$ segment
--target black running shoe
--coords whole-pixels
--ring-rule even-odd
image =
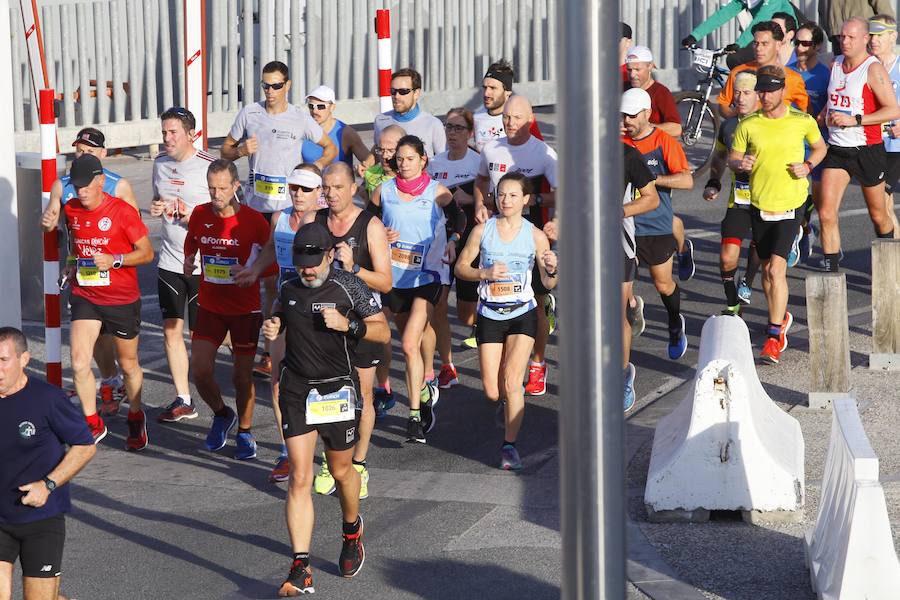
[[[315,592],[311,570],[308,566],[304,567],[300,559],[294,560],[287,578],[278,590],[278,597],[292,597],[307,594],[311,594]]]
[[[439,389],[433,382],[427,382],[420,393],[420,412],[422,421],[422,425],[424,433],[430,433],[435,426],[436,420],[435,408],[439,397]]]
[[[421,420],[412,418],[409,418],[407,425],[407,432],[406,441],[410,443],[426,443],[425,435],[423,429]]]
[[[360,514],[359,519],[359,528],[356,534],[342,534],[343,540],[342,548],[339,560],[339,564],[341,575],[346,578],[353,578],[361,569],[365,559],[365,552],[363,542],[363,520]]]

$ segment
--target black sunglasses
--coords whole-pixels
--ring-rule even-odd
[[[444,126],[446,131],[451,132],[456,132],[467,131],[468,127],[466,126],[455,124],[448,123]]]
[[[273,89],[277,91],[282,89],[286,85],[287,81],[283,81],[276,83],[271,83],[261,82],[260,84],[262,89],[265,90]]]
[[[306,193],[310,193],[316,189],[315,187],[309,187],[301,185],[295,184],[291,184],[290,183],[289,188],[298,188],[302,191]]]
[[[411,93],[414,90],[411,88],[391,88],[390,91],[391,95],[398,95],[405,96]]]
[[[798,46],[809,47],[813,46],[813,41],[809,40],[798,40],[794,39],[794,45]]]
[[[307,106],[309,111],[316,110],[324,110],[327,108],[327,104],[318,104],[308,103]]]
[[[311,245],[304,245],[299,247],[295,246],[293,249],[293,254],[296,255],[310,255],[310,256],[322,254],[326,252],[326,249],[317,246]]]

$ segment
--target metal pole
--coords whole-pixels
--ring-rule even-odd
[[[617,46],[607,42],[618,37],[618,0],[570,0],[558,3],[559,13],[558,105],[561,122],[559,209],[561,237],[561,311],[579,322],[560,340],[561,396],[576,403],[560,413],[560,459],[562,558],[562,600],[617,600],[624,597],[625,565],[621,268],[621,238],[622,154],[618,134],[619,94],[604,94],[600,91],[619,89]]]

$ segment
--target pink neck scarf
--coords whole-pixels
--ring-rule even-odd
[[[395,178],[397,188],[400,192],[416,196],[421,195],[425,190],[432,180],[427,172],[423,172],[419,177],[409,180],[405,180],[399,177]]]

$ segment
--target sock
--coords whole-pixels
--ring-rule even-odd
[[[226,418],[230,416],[231,412],[226,405],[223,405],[223,408],[217,411],[214,411],[214,415],[217,417],[221,417]]]
[[[425,384],[420,391],[420,403],[425,403],[430,402],[432,398],[431,389],[429,385]]]
[[[280,456],[283,457],[287,457],[288,455],[287,448],[285,444],[282,444],[281,447]]]
[[[516,447],[516,443],[515,442],[511,442],[504,439],[504,440],[501,447],[505,447],[507,446],[515,448]]]
[[[425,374],[425,382],[429,382],[434,380],[435,378],[435,374],[433,368]]]
[[[768,337],[774,338],[778,338],[781,333],[781,324],[768,323],[767,332]]]
[[[359,515],[356,520],[352,523],[344,522],[342,524],[342,532],[346,535],[358,534],[361,523]]]
[[[86,420],[91,426],[96,426],[102,423],[102,421],[98,413],[94,413],[96,414],[86,416]]]
[[[409,417],[414,420],[418,420],[419,421],[421,420],[420,411],[419,409],[410,409]]]
[[[675,330],[680,330],[681,326],[680,311],[680,289],[676,283],[675,288],[671,294],[667,296],[660,294],[661,299],[666,309],[668,316],[668,326],[670,331]]]
[[[379,383],[380,384],[376,384],[376,389],[380,389],[385,391],[388,394],[392,393],[391,392],[391,388],[390,381],[386,380],[383,385]]]
[[[304,568],[309,566],[309,552],[298,552],[293,554],[293,561],[300,561],[300,562]]]
[[[739,304],[739,299],[737,294],[737,290],[734,279],[737,270],[736,268],[728,271],[720,270],[722,280],[728,306],[733,306]]]
[[[539,367],[543,369],[545,366],[545,361],[538,362],[532,361],[530,361],[530,367]]]
[[[192,405],[191,397],[190,394],[179,394],[177,397],[183,401],[185,405],[190,406]]]
[[[891,229],[889,232],[885,233],[876,233],[877,238],[882,239],[893,239],[894,235],[894,229]]]
[[[825,270],[831,272],[838,272],[839,266],[839,253],[825,253],[824,256]]]
[[[362,461],[357,461],[356,459],[352,459],[352,464],[362,466],[363,468],[367,468],[367,462],[364,458]]]
[[[130,421],[141,421],[145,419],[144,415],[143,410],[139,409],[133,413],[130,409],[126,418]]]
[[[447,363],[442,363],[441,369],[443,370],[445,367],[449,367],[451,369],[455,371],[455,367],[453,363],[451,362]]]
[[[251,428],[243,428],[239,427],[238,429],[238,433],[251,433]]]

